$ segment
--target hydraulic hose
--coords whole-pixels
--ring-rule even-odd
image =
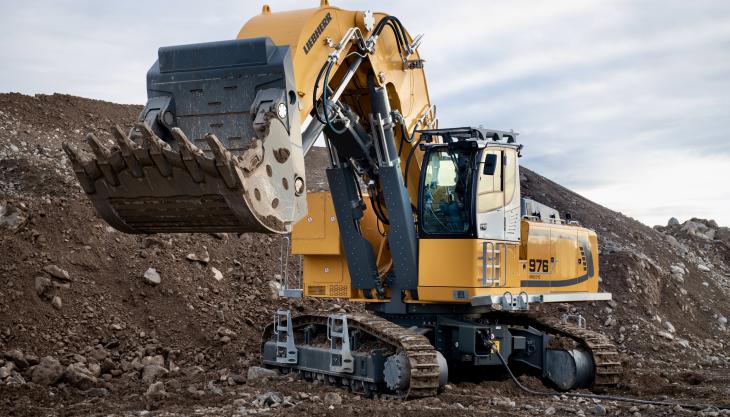
[[[531,389],[520,383],[499,351],[494,351],[507,371],[512,380],[518,388],[530,394],[540,396],[553,396],[558,397],[564,395],[569,397],[578,398],[600,399],[601,400],[623,402],[651,405],[666,406],[679,406],[690,409],[699,410],[703,410],[712,407],[719,409],[730,409],[730,406],[723,406],[700,404],[690,404],[667,401],[650,400],[646,400],[626,397],[594,394],[580,393],[540,391]]]
[[[412,147],[410,151],[406,160],[406,163],[404,173],[404,184],[407,189],[408,187],[408,174],[411,160],[415,152],[420,143],[424,136],[420,136],[418,140]]]

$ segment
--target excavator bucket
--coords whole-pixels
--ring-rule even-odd
[[[289,47],[274,45],[268,37],[159,48],[158,59],[147,74],[148,101],[134,128],[128,133],[114,127],[115,146],[109,147],[90,134],[85,140],[92,152],[88,153],[71,144],[64,144],[64,149],[84,190],[103,219],[117,229],[126,233],[199,232],[239,232],[288,233],[294,223],[306,214],[305,178],[298,105]]]

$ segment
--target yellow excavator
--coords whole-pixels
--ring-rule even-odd
[[[414,398],[435,395],[449,380],[500,377],[506,369],[535,376],[561,390],[610,387],[620,382],[621,366],[617,350],[605,336],[588,330],[582,317],[537,317],[526,312],[532,304],[609,300],[611,294],[599,292],[597,234],[547,206],[521,196],[518,158],[522,148],[515,132],[471,127],[440,128],[429,97],[422,58],[418,51],[422,36],[411,37],[399,19],[388,14],[338,9],[323,1],[318,8],[274,13],[268,6],[244,25],[235,40],[159,48],[158,59],[147,73],[148,102],[131,132],[114,129],[114,147],[88,135],[89,153],[71,144],[63,144],[79,182],[102,218],[117,229],[129,233],[263,232],[291,235],[291,253],[302,258],[301,276],[282,276],[281,296],[342,298],[365,304],[366,313],[292,315],[289,310],[279,310],[264,333],[261,354],[265,366],[352,388],[353,392]],[[329,155],[328,192],[308,192],[304,157],[320,137]]]

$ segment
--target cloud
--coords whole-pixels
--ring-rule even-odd
[[[425,59],[431,97],[438,106],[441,125],[474,125],[517,130],[525,146],[523,164],[601,203],[650,224],[665,222],[668,217],[708,216],[730,226],[728,179],[730,173],[730,3],[711,1],[602,1],[430,2],[410,0],[390,3],[358,1],[333,3],[344,8],[385,10],[399,17],[411,33],[426,33],[420,52]],[[79,1],[46,1],[2,4],[0,12],[0,91],[19,91],[27,94],[61,92],[125,103],[145,102],[145,75],[159,46],[233,38],[247,18],[261,12],[261,3],[229,0],[210,4],[189,0],[152,2],[103,2]],[[303,7],[300,1],[270,1],[274,11]]]

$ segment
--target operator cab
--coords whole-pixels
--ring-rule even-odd
[[[518,156],[522,146],[516,143],[517,133],[477,128],[421,130],[422,142],[420,146],[424,153],[424,165],[421,171],[419,202],[419,237],[424,238],[473,238],[517,241],[519,237],[520,204]]]

